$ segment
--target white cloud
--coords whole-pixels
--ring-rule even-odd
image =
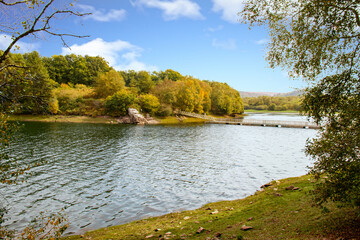
[[[119,40],[111,42],[107,42],[100,38],[97,38],[93,40],[88,42],[81,45],[75,44],[67,48],[62,48],[62,54],[64,55],[73,53],[79,55],[100,56],[104,58],[113,67],[117,70],[134,70],[138,71],[141,70],[152,71],[157,70],[157,67],[149,65],[144,64],[137,59],[141,57],[142,48],[125,41]]]
[[[205,31],[210,32],[215,32],[219,31],[223,29],[223,25],[219,25],[219,26],[212,28],[214,27],[209,27],[206,29],[205,30]]]
[[[21,53],[31,52],[36,50],[40,47],[39,43],[27,43],[22,41],[18,41],[15,45],[19,47],[19,50],[15,49],[15,47],[12,48],[12,52],[16,52]],[[12,40],[11,36],[9,35],[4,34],[0,34],[0,49],[3,50],[7,49],[10,44],[11,44]]]
[[[267,39],[262,39],[255,42],[257,45],[263,45],[268,43],[270,41]]]
[[[124,19],[126,15],[126,10],[122,9],[111,9],[107,12],[103,9],[95,9],[93,6],[81,4],[76,4],[77,8],[81,9],[81,12],[86,13],[93,13],[90,15],[88,15],[83,18],[88,19],[92,19],[96,21],[104,22],[115,21],[120,21]]]
[[[200,8],[198,4],[189,0],[173,0],[169,1],[155,0],[136,0],[131,2],[135,6],[143,6],[151,8],[157,8],[163,11],[163,18],[166,20],[175,20],[181,17],[185,17],[193,19],[204,19],[203,15],[200,12]]]
[[[212,10],[215,12],[222,12],[222,19],[229,22],[234,23],[238,22],[238,14],[242,9],[244,0],[212,0],[213,2],[213,6]]]
[[[220,41],[216,39],[213,39],[212,43],[212,47],[213,45],[214,47],[228,50],[235,50],[237,47],[235,39],[229,39],[225,41]]]

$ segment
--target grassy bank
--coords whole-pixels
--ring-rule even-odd
[[[26,121],[49,122],[61,122],[84,123],[105,123],[109,124],[113,123],[117,123],[116,118],[108,116],[90,117],[86,116],[64,115],[12,115],[9,120],[16,121]],[[168,116],[170,117],[155,118],[159,124],[178,124],[185,123],[183,124],[194,123],[203,123],[206,121],[202,119],[183,117],[176,117]]]
[[[107,116],[99,117],[77,116],[71,115],[19,115],[12,115],[9,120],[18,121],[27,121],[48,122],[63,122],[84,123],[116,123],[116,119],[112,117]]]
[[[161,124],[180,124],[197,123],[205,123],[206,121],[207,120],[197,118],[185,117],[181,117],[167,116],[169,117],[165,117],[159,118],[161,117],[155,118]]]
[[[117,123],[116,118],[108,116],[104,116],[92,117],[87,116],[65,115],[12,115],[9,120],[18,121],[26,121],[49,122],[62,122],[85,123],[106,123],[110,124],[113,123]],[[159,124],[190,124],[205,123],[207,120],[196,118],[180,116],[170,116],[166,117],[153,117]],[[231,116],[223,115],[210,115],[208,116],[219,118],[232,118]],[[235,117],[243,116],[245,115],[238,115]]]
[[[123,225],[105,228],[89,232],[81,236],[71,236],[66,239],[122,239],[126,240],[137,239],[260,239],[354,239],[360,239],[359,222],[356,218],[353,210],[345,208],[339,209],[332,204],[327,205],[328,212],[314,206],[310,193],[313,186],[310,176],[301,176],[303,177],[291,178],[272,182],[270,186],[246,198],[233,201],[226,201],[208,204],[199,209],[195,210],[173,213],[166,215],[137,221]],[[291,185],[300,188],[297,190],[284,190]],[[244,225],[252,228],[246,231],[241,229]]]

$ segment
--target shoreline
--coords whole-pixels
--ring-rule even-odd
[[[119,118],[108,116],[102,116],[92,117],[88,116],[68,115],[11,115],[9,119],[11,121],[34,122],[51,122],[56,123],[54,122],[69,123],[91,123],[114,124],[136,124],[134,123],[121,123],[121,118]],[[185,124],[196,123],[205,123],[205,120],[201,119],[185,117],[174,117],[155,117],[149,125]]]
[[[81,235],[73,235],[64,237],[64,239],[124,239],[128,240],[147,239],[209,239],[213,240],[228,239],[317,239],[359,239],[360,233],[358,226],[360,222],[353,208],[337,208],[335,203],[328,203],[324,206],[330,211],[324,211],[319,207],[315,207],[311,195],[315,182],[310,175],[299,176],[295,177],[273,181],[260,187],[253,195],[237,200],[216,202],[207,204],[198,209],[170,213],[165,215],[138,220],[125,224],[103,228],[87,232]]]
[[[92,117],[88,116],[74,115],[10,115],[9,121],[39,122],[53,122],[76,123],[91,123],[114,124],[130,124],[128,123],[121,123],[121,117],[101,116]],[[194,123],[205,123],[207,120],[197,118],[185,117],[170,116],[166,117],[153,117],[153,119],[149,125],[185,124]],[[288,115],[301,114],[298,112],[293,112],[259,111],[245,111],[243,115],[246,117],[247,113],[256,114],[266,113],[275,114],[290,114]],[[213,115],[213,117],[218,118],[229,118],[229,116],[223,116]]]

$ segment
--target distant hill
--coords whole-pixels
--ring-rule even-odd
[[[251,97],[266,96],[274,96],[280,93],[270,92],[249,92],[239,91],[242,98],[243,97]]]
[[[284,97],[289,96],[299,96],[303,95],[304,91],[302,90],[298,90],[294,91],[286,93],[281,93],[275,96],[286,96]]]
[[[249,92],[239,91],[242,98],[243,97],[251,97],[268,96],[277,96],[281,97],[292,96],[299,96],[303,94],[303,90],[298,90],[294,91],[286,93],[267,92]]]

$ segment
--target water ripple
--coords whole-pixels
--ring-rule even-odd
[[[43,123],[25,123],[25,127],[21,131],[13,148],[19,159],[25,163],[46,159],[46,164],[31,169],[33,176],[22,184],[4,187],[4,194],[11,207],[9,214],[11,218],[7,223],[13,228],[22,228],[33,217],[45,209],[56,212],[63,208],[70,221],[69,233],[79,233],[93,229],[119,224],[150,216],[159,215],[174,211],[195,208],[209,202],[240,198],[253,193],[261,185],[269,180],[304,174],[309,163],[303,152],[306,138],[315,136],[315,131],[302,129],[270,128],[223,125],[167,126],[131,126],[91,124]]]

